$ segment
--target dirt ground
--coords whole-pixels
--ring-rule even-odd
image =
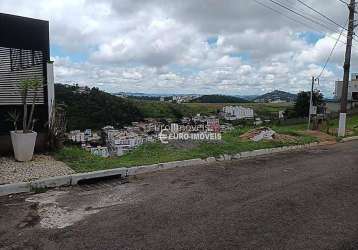
[[[208,165],[181,168],[143,175],[131,179],[129,183],[121,185],[117,181],[53,190],[41,194],[12,196],[0,198],[0,249],[7,249],[255,249],[332,249],[345,250],[358,249],[358,142],[349,142],[299,151]]]
[[[305,133],[304,134],[311,136],[316,137],[321,141],[336,141],[336,138],[335,137],[328,134],[324,133],[320,131],[314,130],[307,130],[303,132]]]

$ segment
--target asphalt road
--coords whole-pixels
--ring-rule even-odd
[[[302,151],[209,165],[183,168],[140,176],[131,179],[129,183],[120,185],[117,181],[92,185],[52,190],[42,194],[14,196],[9,198],[0,198],[0,249],[7,249],[343,249],[358,249],[358,141]]]

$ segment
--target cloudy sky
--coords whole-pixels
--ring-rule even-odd
[[[310,88],[311,77],[319,74],[340,32],[340,28],[307,8],[296,0],[276,0],[315,21],[311,22],[293,14],[267,0],[257,0],[276,11],[264,7],[253,0],[85,0],[0,0],[0,12],[50,20],[51,55],[55,63],[56,82],[69,83],[77,82],[81,85],[96,86],[110,92],[179,93],[248,95],[259,94],[276,89],[294,92]],[[335,81],[343,76],[342,68],[346,37],[344,32],[331,60],[323,74],[319,88],[328,96],[332,96]],[[302,0],[343,26],[347,22],[348,8],[338,0]],[[354,42],[352,69],[357,71],[358,43]],[[295,22],[286,16],[296,19]]]

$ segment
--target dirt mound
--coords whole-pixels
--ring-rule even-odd
[[[312,130],[308,130],[303,132],[305,133],[303,134],[311,136],[318,138],[321,141],[336,141],[336,138],[332,136],[327,134],[320,131]]]
[[[259,128],[253,129],[241,135],[240,138],[244,140],[258,141],[265,140],[275,141],[286,142],[293,142],[297,141],[297,137],[289,135],[281,134],[278,133],[268,127],[263,127]]]

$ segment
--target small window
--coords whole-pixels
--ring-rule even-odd
[[[36,51],[20,49],[12,48],[11,47],[10,51],[11,71],[19,71],[42,63],[42,52],[40,51]]]
[[[352,92],[352,100],[354,101],[358,101],[358,92]]]

